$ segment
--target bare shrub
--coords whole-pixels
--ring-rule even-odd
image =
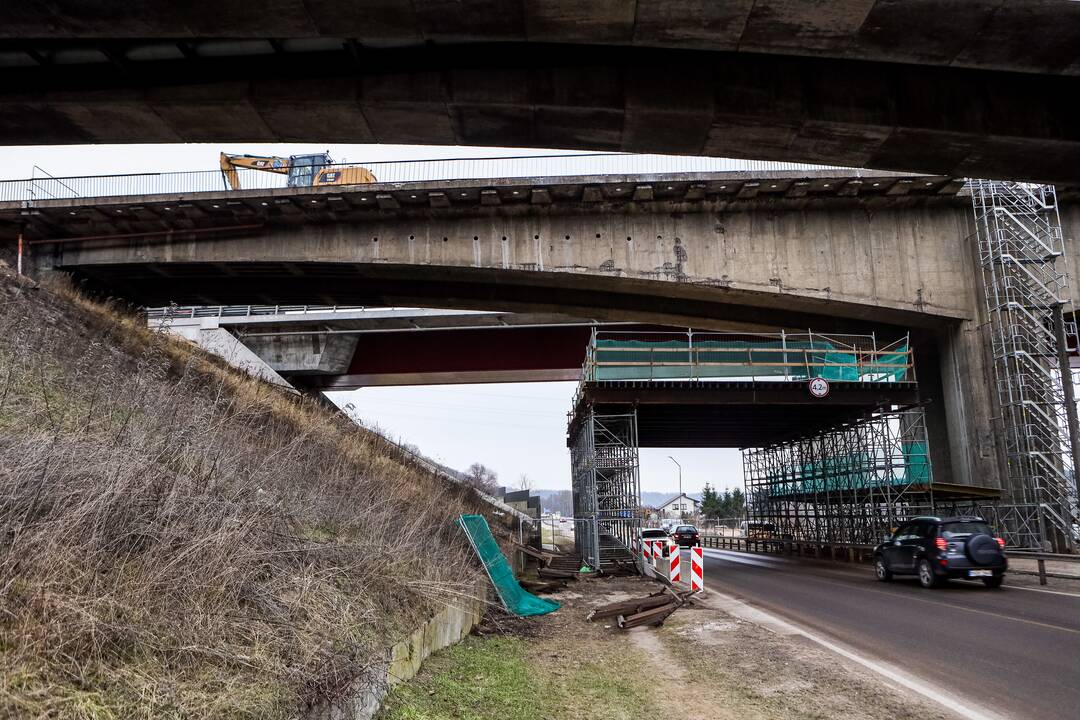
[[[461,513],[483,511],[471,489],[444,482],[408,461],[395,446],[308,401],[298,400],[233,371],[113,308],[94,304],[69,291],[49,292],[5,276],[0,277],[0,717],[259,717],[291,717],[308,705],[336,696],[385,660],[386,649],[439,605],[471,590],[478,574],[452,521]]]

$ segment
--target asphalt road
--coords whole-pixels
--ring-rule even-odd
[[[936,686],[954,691],[957,696],[1011,718],[1080,718],[1080,597],[1009,587],[989,591],[980,584],[954,581],[939,589],[925,590],[912,578],[878,583],[871,568],[806,563],[793,559],[705,549],[704,576],[706,587],[734,596],[797,623],[872,658],[884,660]]]

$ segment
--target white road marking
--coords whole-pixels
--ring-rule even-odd
[[[709,548],[705,548],[702,553],[705,556],[737,563],[770,568],[776,568],[778,564],[792,563],[792,561],[786,559],[764,556],[754,556],[727,551]]]
[[[979,706],[959,701],[955,697],[931,684],[910,675],[890,664],[865,657],[852,650],[824,638],[782,618],[752,606],[736,598],[711,590],[707,602],[741,619],[761,625],[781,635],[799,635],[899,685],[915,692],[968,720],[1006,720],[1004,717]]]
[[[1033,588],[1006,584],[1004,587],[1009,590],[1019,590],[1050,594],[1076,598],[1080,598],[1080,594],[1060,591],[1049,590],[1038,588]]]

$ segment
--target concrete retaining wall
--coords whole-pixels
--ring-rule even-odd
[[[414,677],[425,660],[437,651],[461,641],[482,618],[487,604],[488,580],[485,576],[467,593],[470,597],[461,596],[418,628],[407,638],[397,643],[391,648],[387,662],[379,667],[371,669],[355,683],[354,689],[339,700],[314,708],[303,716],[305,720],[369,720],[374,717],[391,688]]]

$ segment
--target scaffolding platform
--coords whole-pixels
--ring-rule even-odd
[[[753,334],[593,331],[569,420],[567,444],[571,452],[578,552],[596,567],[625,556],[641,528],[638,447],[773,448],[804,441],[810,445],[840,428],[861,428],[887,412],[907,411],[918,414],[919,395],[908,337],[882,344],[873,335]],[[852,515],[849,524],[858,525],[856,506],[874,501],[859,496],[882,491],[878,481],[864,493],[857,483],[847,483],[850,497],[836,504],[820,505],[808,514],[822,517],[836,513]],[[802,500],[780,497],[775,484],[766,492],[757,484],[760,517],[805,504]],[[901,488],[891,488],[887,502],[894,500]],[[752,484],[747,476],[748,501],[753,501]],[[922,464],[929,463],[922,436]],[[929,466],[918,481],[929,479]],[[835,487],[827,495],[838,499]]]

